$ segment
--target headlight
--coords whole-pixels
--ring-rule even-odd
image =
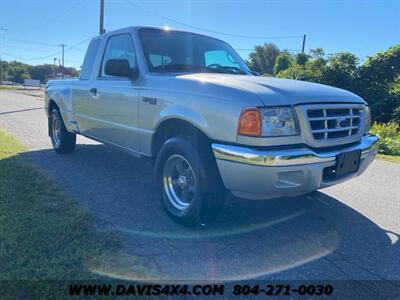
[[[261,136],[266,137],[283,136],[298,135],[299,131],[296,118],[292,108],[288,106],[283,106],[281,107],[269,107],[257,109],[255,108],[251,108],[243,111],[240,117],[238,134],[252,136]]]
[[[371,114],[371,110],[370,110],[369,106],[366,105],[365,108],[365,121],[364,134],[368,134],[370,132],[372,120]]]
[[[291,107],[273,107],[269,108],[265,108],[261,109],[262,123],[262,136],[283,136],[298,135],[299,131],[294,113]]]

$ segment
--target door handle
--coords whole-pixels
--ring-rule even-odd
[[[97,88],[92,88],[89,90],[92,94],[97,95]]]
[[[148,103],[152,105],[156,105],[157,103],[157,99],[152,97],[143,97],[142,100],[144,103]]]

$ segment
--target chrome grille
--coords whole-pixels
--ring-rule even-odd
[[[328,140],[347,137],[356,135],[360,132],[361,122],[361,108],[357,107],[345,107],[323,108],[309,108],[307,111],[307,115],[313,137],[317,140]]]

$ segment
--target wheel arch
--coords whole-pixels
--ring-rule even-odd
[[[50,116],[51,112],[53,109],[57,109],[59,112],[60,110],[58,106],[58,105],[55,100],[51,99],[49,99],[47,110],[48,122],[48,136],[52,135],[51,134],[50,128],[51,124],[50,125],[51,121]]]
[[[49,98],[49,102],[47,110],[48,115],[50,115],[51,111],[55,108],[59,110],[59,107],[55,100],[51,98],[50,100]]]
[[[194,146],[205,145],[209,145],[211,142],[211,138],[196,124],[185,119],[176,117],[173,117],[165,119],[159,123],[155,131],[152,136],[151,143],[151,153],[153,164],[157,157],[159,151],[165,141],[172,137],[184,137],[188,139]]]

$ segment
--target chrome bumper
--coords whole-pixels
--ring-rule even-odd
[[[377,145],[378,138],[375,136],[364,136],[358,144],[353,145],[334,151],[317,152],[313,150],[305,148],[274,150],[260,150],[252,148],[219,144],[212,144],[212,148],[223,181],[227,189],[231,190],[233,193],[245,198],[271,198],[288,195],[294,195],[303,194],[321,188],[333,185],[361,174],[373,160],[378,150]],[[360,166],[358,171],[343,178],[336,180],[325,181],[323,177],[323,172],[325,168],[334,166],[336,163],[336,158],[338,154],[355,150],[361,150],[361,157]]]

